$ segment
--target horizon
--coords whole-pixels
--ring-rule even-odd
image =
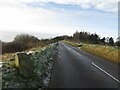
[[[71,36],[76,30],[80,32],[81,31],[86,31],[92,33],[96,33],[102,37],[113,37],[116,42],[118,35],[118,1],[120,0],[92,0],[94,1],[88,0],[43,0],[16,0],[1,0],[0,3],[0,11],[2,12],[0,15],[0,40],[7,42],[8,42],[12,41],[17,34],[25,33],[36,36],[40,39],[56,37],[57,36],[66,35]]]
[[[64,34],[62,35],[63,34],[59,35],[55,34],[57,35],[50,34],[52,35],[48,34],[50,36],[47,36],[47,33],[40,33],[42,34],[38,33],[33,33],[35,34],[31,33],[27,34],[29,33],[16,33],[15,35],[15,31],[12,35],[12,33],[10,34],[12,39],[8,41],[6,41],[0,40],[0,41],[8,43],[11,42],[13,42],[15,37],[18,35],[30,35],[35,37],[39,39],[39,40],[46,39],[51,39],[62,36],[72,36],[73,38],[73,35],[75,32],[71,35]],[[97,33],[92,33],[85,31],[80,31],[82,32],[86,32],[90,34],[97,34],[98,35],[100,39],[105,38],[103,37],[107,38],[111,38],[111,37],[104,37],[106,36],[102,37],[100,37],[102,36]],[[114,41],[115,42],[118,40],[116,39],[115,39],[112,37]],[[0,35],[1,37],[6,37],[1,35]],[[7,37],[6,39],[8,40]],[[76,32],[78,32],[77,30]],[[44,34],[46,35],[43,35]],[[41,35],[41,36],[40,37],[40,35]],[[44,37],[43,38],[43,36],[44,36]],[[46,36],[46,37],[45,38],[45,36]],[[6,38],[4,38],[4,39],[5,39]]]

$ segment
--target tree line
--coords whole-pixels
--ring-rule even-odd
[[[17,35],[12,42],[4,42],[0,41],[1,46],[0,49],[2,49],[1,52],[2,50],[2,54],[7,53],[12,53],[24,51],[34,47],[39,47],[37,46],[42,47],[43,47],[51,43],[53,43],[57,42],[61,40],[64,40],[65,36],[59,36],[54,38],[48,39],[39,39],[36,37],[31,35],[25,34],[19,34],[21,35]]]
[[[112,45],[120,46],[120,36],[117,41],[118,42],[114,42],[114,39],[111,37],[106,37],[100,38],[100,36],[99,35],[95,33],[93,34],[94,33],[84,32],[80,32],[76,31],[72,36],[65,35],[61,36],[59,36],[49,39],[41,39],[41,40],[36,37],[32,36],[33,35],[23,34],[17,35],[12,42],[4,42],[0,41],[0,45],[3,47],[1,49],[1,46],[0,48],[2,52],[2,54],[7,53],[11,53],[23,51],[31,48],[34,47],[40,46],[43,47],[51,43],[53,43],[63,40],[68,40],[74,42],[83,43],[98,44],[107,45],[114,46]]]
[[[106,37],[100,38],[100,36],[99,35],[95,33],[93,34],[94,33],[84,32],[80,32],[76,31],[73,35],[73,41],[78,42],[88,43],[93,44],[101,44],[106,45],[104,44],[108,45],[113,46],[115,43],[113,38],[111,37]]]
[[[2,54],[7,53],[12,53],[19,52],[29,49],[33,47],[41,46],[41,47],[45,46],[45,43],[38,39],[38,38],[31,35],[25,34],[19,34],[21,35],[17,35],[12,42],[1,42],[2,44]]]
[[[62,40],[68,40],[73,42],[82,43],[97,44],[103,45],[116,46],[120,46],[120,37],[118,37],[116,43],[113,38],[114,37],[103,37],[101,38],[98,34],[94,33],[84,32],[85,31],[81,32],[76,31],[72,36],[68,36],[68,35],[61,36],[56,38],[57,40],[55,41],[59,40],[57,41]]]

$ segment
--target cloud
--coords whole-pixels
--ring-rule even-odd
[[[39,33],[48,33],[53,35],[54,34],[60,35],[64,33],[65,34],[69,34],[72,32],[67,32],[64,30],[69,30],[72,28],[70,27],[69,27],[65,26],[67,27],[62,26],[62,27],[57,25],[57,22],[54,22],[53,18],[54,18],[55,15],[56,17],[56,12],[48,10],[41,8],[31,8],[27,7],[22,3],[24,2],[19,2],[19,3],[14,0],[8,1],[10,0],[4,0],[6,1],[2,0],[4,1],[0,3],[0,12],[3,12],[0,15],[0,33],[2,32],[4,33],[9,32],[7,33],[12,32],[22,33],[20,32],[27,33],[36,33],[34,32]],[[9,34],[8,37],[0,37],[0,39],[7,38],[11,38]],[[49,36],[48,34],[47,36]],[[45,35],[44,37],[46,37]]]
[[[49,14],[54,14],[54,12],[52,11],[47,10],[40,8],[39,9],[29,8],[25,6],[21,3],[15,2],[18,0],[14,1],[16,0],[4,0],[2,1],[4,2],[0,1],[0,13],[1,11],[0,18],[0,31],[6,30],[17,31],[15,30],[21,31],[21,29],[24,33],[26,31],[27,33],[27,30],[32,30],[33,32],[36,31],[42,31],[44,32],[41,27],[48,26],[49,26],[52,24],[47,21],[50,21],[49,16]],[[38,29],[35,28],[38,27]],[[35,29],[37,30],[34,30]]]
[[[25,1],[23,0],[20,2],[25,3],[32,3],[30,4],[35,3],[33,4],[37,3],[35,4],[40,3],[45,3],[52,2],[57,4],[61,4],[62,5],[63,4],[64,5],[70,4],[73,5],[71,4],[75,5],[79,5],[81,8],[86,9],[92,9],[90,8],[95,9],[96,9],[106,12],[110,12],[114,13],[118,11],[118,1],[120,0],[35,0]]]
[[[106,12],[118,12],[118,3],[116,2],[107,2],[105,3],[98,3],[95,8],[101,10],[105,11]]]
[[[19,32],[34,33],[32,32],[47,33],[63,34],[67,34],[69,35],[73,33],[77,29],[75,28],[84,27],[79,30],[83,30],[81,29],[86,28],[88,29],[98,25],[98,28],[96,26],[95,30],[103,26],[102,23],[105,22],[109,24],[106,27],[109,25],[113,26],[113,28],[116,27],[115,25],[116,22],[111,20],[118,16],[117,15],[116,13],[117,11],[117,4],[118,0],[0,0],[0,32],[3,31]],[[104,12],[109,12],[106,14],[104,14]],[[92,27],[87,27],[87,25],[91,26]],[[115,24],[111,25],[111,22]],[[27,5],[29,4],[30,6]],[[97,20],[97,24],[96,22]]]
[[[26,5],[24,4],[31,4],[31,5],[36,3],[36,5],[40,4],[41,3],[45,3],[52,2],[58,4],[62,4],[60,5],[65,4],[65,5],[69,4],[78,5],[82,8],[85,9],[92,9],[90,8],[100,10],[106,12],[111,12],[113,13],[118,12],[118,4],[119,0],[1,0],[0,2],[0,6],[9,7],[22,7],[20,8],[24,7],[24,9]]]

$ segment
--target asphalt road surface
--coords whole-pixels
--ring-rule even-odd
[[[109,61],[103,59],[87,53],[79,49],[66,44],[60,42],[58,47],[57,50],[58,50],[56,55],[55,58],[51,79],[49,86],[49,88],[118,88],[120,83],[120,81],[118,77],[118,65]]]

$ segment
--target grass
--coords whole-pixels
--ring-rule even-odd
[[[82,45],[84,46],[80,49],[90,53],[105,59],[113,62],[118,63],[119,62],[120,64],[120,61],[118,61],[118,55],[119,57],[118,53],[119,55],[118,51],[119,53],[119,49],[114,48],[114,47],[102,45],[88,44],[84,44],[86,45]]]
[[[68,41],[64,40],[63,42],[72,46],[77,47],[78,45],[78,43]]]
[[[7,54],[2,54],[0,57],[1,57],[0,62],[4,62],[9,61],[14,53],[5,53]],[[42,48],[40,45],[39,47],[35,47],[25,50],[27,52],[31,51],[35,51]]]
[[[0,62],[4,62],[9,61],[13,54],[14,53],[9,53],[1,55],[2,59],[1,58]]]
[[[25,52],[31,51],[35,51],[44,47],[38,46],[36,46],[38,47],[34,47],[24,51],[27,51]]]
[[[110,46],[101,45],[93,44],[83,44],[83,45],[80,49],[87,52],[102,58],[106,60],[112,61],[112,62],[116,63],[120,63],[120,59],[119,61],[120,57],[120,54],[119,56],[120,52],[120,49]],[[67,41],[63,41],[64,43],[77,47],[78,45],[78,44],[73,42]]]

